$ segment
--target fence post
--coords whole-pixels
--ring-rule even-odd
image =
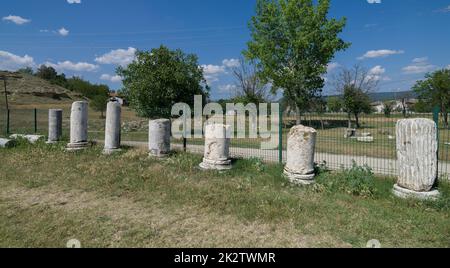
[[[279,163],[282,164],[283,162],[283,113],[280,108],[279,111],[279,146]]]
[[[439,124],[439,120],[440,108],[439,106],[435,106],[433,109],[433,120],[436,124],[437,128],[437,147],[438,145],[437,152],[437,157],[438,161],[437,172],[438,173],[437,175],[439,178],[439,159],[440,141]]]
[[[7,109],[7,115],[6,130],[6,135],[9,136],[10,132],[10,109]]]
[[[38,132],[37,129],[37,110],[35,107],[34,112],[34,133],[36,134]]]

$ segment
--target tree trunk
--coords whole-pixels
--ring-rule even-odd
[[[296,120],[296,124],[299,125],[301,125],[302,121],[301,115],[302,115],[299,108],[297,106],[296,108],[296,118],[297,116]]]
[[[351,129],[352,128],[352,124],[351,115],[352,114],[348,113],[348,129]]]
[[[356,128],[358,128],[359,130],[360,126],[359,119],[359,114],[356,113],[354,114],[356,123]]]

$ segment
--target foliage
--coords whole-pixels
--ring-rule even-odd
[[[328,191],[333,192],[341,192],[357,196],[366,197],[374,197],[377,193],[375,182],[375,177],[370,167],[366,166],[361,167],[356,165],[356,163],[353,163],[353,167],[349,169],[344,169],[337,173],[329,173],[318,177],[317,183],[322,186]]]
[[[328,110],[331,112],[337,113],[342,111],[343,107],[342,99],[338,97],[334,96],[327,98],[327,102]]]
[[[442,114],[444,117],[444,121],[447,128],[449,126],[448,117],[449,110],[450,104],[450,69],[442,69],[429,74],[425,76],[426,80],[419,81],[413,86],[413,90],[418,94],[420,99],[426,104],[430,106],[439,106]]]
[[[336,90],[341,93],[343,109],[349,115],[349,128],[351,128],[351,116],[353,115],[355,118],[357,128],[360,128],[359,116],[362,112],[368,114],[372,112],[371,102],[370,100],[369,93],[375,90],[378,86],[379,78],[373,75],[363,67],[359,65],[356,65],[350,69],[343,68],[335,78],[334,76],[334,85]]]
[[[91,100],[89,104],[94,111],[102,112],[101,113],[101,118],[105,118],[104,117],[103,113],[107,110],[106,109],[108,101],[108,96],[99,95],[95,95]]]
[[[383,104],[383,110],[385,117],[389,118],[391,115],[394,109],[394,106],[395,102],[391,101],[385,101]]]
[[[27,67],[25,68],[24,68],[17,70],[17,72],[23,74],[34,75],[34,71],[33,70],[31,67]]]
[[[38,69],[35,75],[40,78],[48,81],[53,84],[55,84],[81,94],[88,99],[92,99],[97,96],[108,97],[110,90],[108,86],[103,84],[93,84],[90,82],[79,77],[74,77],[67,79],[65,73],[58,74],[56,70],[52,67],[41,65]]]
[[[337,37],[344,29],[346,22],[345,18],[339,20],[327,18],[330,6],[330,0],[319,0],[315,6],[312,0],[257,0],[256,15],[251,19],[250,26],[252,40],[248,43],[248,47],[244,54],[247,59],[256,60],[260,77],[266,82],[272,83],[272,93],[283,88],[285,97],[291,101],[300,114],[308,109],[311,99],[320,96],[324,83],[323,76],[326,72],[328,64],[337,52],[348,48],[350,44]]]
[[[204,78],[202,68],[199,68],[198,59],[196,55],[192,54],[186,54],[180,50],[169,50],[165,45],[147,52],[139,50],[136,54],[136,59],[127,67],[119,67],[116,72],[123,77],[123,81],[124,87],[122,92],[126,95],[131,107],[135,109],[140,116],[149,118],[169,115],[173,105],[180,102],[186,103],[192,105],[194,101],[194,95],[202,95],[207,98],[209,89]]]

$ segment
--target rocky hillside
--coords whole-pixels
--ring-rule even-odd
[[[31,75],[0,71],[0,80],[5,76],[7,77],[7,91],[9,103],[13,105],[42,104],[50,104],[54,103],[56,104],[69,103],[83,98],[79,93],[72,92],[60,86],[54,85],[47,81]],[[4,88],[3,81],[0,81],[1,87],[0,88],[0,106],[4,106]]]

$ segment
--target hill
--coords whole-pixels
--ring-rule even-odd
[[[7,88],[8,100],[10,105],[44,104],[61,104],[70,103],[77,100],[83,99],[82,95],[71,91],[65,88],[52,84],[49,82],[32,75],[15,73],[4,71],[0,71],[0,80],[3,76],[7,76]],[[0,102],[0,107],[5,107],[3,81],[0,81],[1,85]]]
[[[385,92],[373,93],[369,94],[370,99],[375,102],[379,101],[399,100],[403,98],[412,99],[419,97],[416,95],[418,94],[413,91],[406,91],[402,92]]]

